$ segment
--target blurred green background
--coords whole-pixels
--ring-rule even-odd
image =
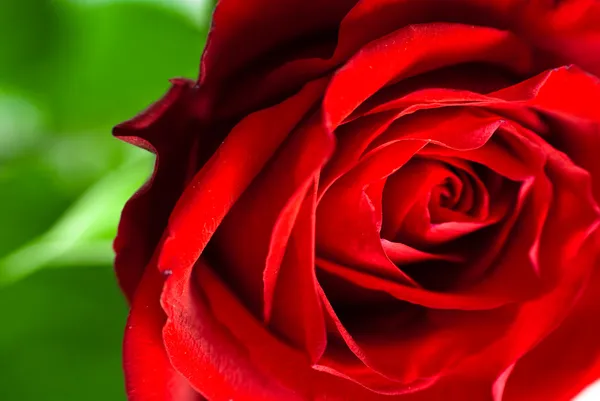
[[[128,308],[117,287],[112,268],[113,255],[111,245],[123,204],[151,173],[153,159],[150,154],[114,139],[110,130],[114,125],[132,117],[161,96],[169,86],[168,79],[179,76],[196,78],[212,6],[211,0],[0,0],[0,313],[0,400],[5,401],[100,401],[125,399],[121,366],[121,339]]]

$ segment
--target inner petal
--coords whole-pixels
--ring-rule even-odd
[[[514,312],[510,307],[478,312],[470,311],[432,310],[391,298],[387,294],[374,290],[368,290],[357,293],[342,290],[337,280],[331,287],[329,279],[334,278],[322,272],[319,276],[323,291],[325,308],[330,318],[330,345],[319,364],[352,376],[344,365],[335,363],[339,356],[336,352],[336,339],[341,339],[357,358],[372,370],[401,385],[417,385],[420,380],[433,377],[455,366],[462,358],[481,349],[497,338],[501,333],[500,329],[511,321]],[[407,364],[407,360],[420,362]],[[475,326],[480,326],[478,330],[473,330]]]
[[[388,178],[382,197],[382,218],[381,241],[388,256],[401,269],[424,288],[437,291],[447,291],[482,279],[485,274],[484,264],[475,262],[491,248],[489,243],[507,219],[513,213],[521,183],[506,178],[478,163],[460,159],[458,153],[452,156],[422,152]],[[423,257],[399,258],[405,247],[416,252],[422,252]]]
[[[496,221],[495,216],[490,216],[488,191],[486,185],[478,175],[473,166],[466,162],[454,159],[435,159],[416,157],[388,179],[382,199],[383,209],[382,237],[391,241],[423,246],[440,243],[470,232]]]

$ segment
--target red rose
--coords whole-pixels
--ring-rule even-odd
[[[176,80],[166,96],[142,115],[115,128],[116,136],[157,153],[154,178],[126,205],[115,244],[119,280],[132,305],[125,336],[124,353],[128,397],[131,401],[248,400],[406,400],[495,401],[568,400],[600,375],[600,271],[597,266],[600,183],[600,2],[589,0],[222,0],[217,7],[198,82]]]

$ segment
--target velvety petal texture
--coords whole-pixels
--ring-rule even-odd
[[[164,97],[141,115],[114,128],[115,136],[157,154],[153,177],[125,206],[115,243],[117,276],[131,307],[124,342],[124,364],[128,398],[133,401],[259,400],[322,401],[482,401],[569,400],[600,376],[600,258],[600,16],[600,3],[594,0],[285,0],[222,0],[217,3],[198,81],[176,80]]]

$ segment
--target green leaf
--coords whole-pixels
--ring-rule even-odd
[[[52,126],[57,132],[77,132],[94,128],[108,128],[131,117],[161,96],[169,85],[168,80],[174,77],[181,76],[193,78],[197,76],[200,56],[205,40],[206,30],[173,10],[153,4],[113,2],[100,4],[70,5],[68,10],[71,14],[69,41],[63,46],[67,51],[61,62],[60,70],[48,86],[48,103],[53,117]]]
[[[81,196],[48,231],[0,260],[0,285],[10,284],[52,263],[56,264],[56,259],[70,259],[72,264],[87,265],[102,261],[106,261],[112,259],[112,250],[105,240],[102,248],[94,247],[94,251],[88,255],[81,251],[91,244],[98,245],[97,238],[114,237],[122,208],[125,202],[149,175],[151,168],[151,157],[148,155],[140,156],[105,176]]]
[[[49,229],[60,213],[67,208],[72,199],[70,195],[64,191],[51,168],[34,155],[25,155],[0,166],[0,186],[2,195],[0,199],[0,257],[23,244],[33,237],[37,236]]]
[[[36,86],[41,83],[37,80],[46,74],[45,70],[58,61],[61,55],[60,45],[63,34],[64,20],[63,15],[55,10],[55,1],[47,0],[3,0],[0,9],[0,86],[26,86],[32,84]]]
[[[42,114],[38,107],[17,94],[4,93],[0,92],[0,164],[14,157],[33,145],[41,137],[43,120]]]
[[[0,311],[4,323],[0,332],[0,373],[2,380],[0,400],[114,401],[125,400],[121,363],[121,351],[122,335],[127,312],[124,300],[118,289],[112,270],[104,266],[84,269],[52,269],[44,270],[0,291]]]
[[[125,399],[121,365],[121,343],[127,310],[110,267],[113,257],[111,246],[123,204],[150,174],[151,156],[113,139],[109,133],[112,126],[133,116],[162,95],[168,86],[168,79],[178,76],[196,78],[209,20],[204,0],[0,0],[0,208],[0,309],[5,323],[0,331],[0,362],[0,400],[120,401]]]

